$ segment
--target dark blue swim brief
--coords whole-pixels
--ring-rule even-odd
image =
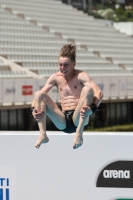
[[[66,122],[66,128],[61,131],[68,133],[72,133],[76,132],[76,128],[78,128],[74,125],[72,117],[73,117],[74,110],[70,110],[63,112],[65,116]]]

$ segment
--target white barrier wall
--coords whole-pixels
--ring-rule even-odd
[[[84,142],[83,146],[76,150],[72,150],[72,145],[74,134],[68,135],[61,132],[48,132],[48,136],[51,141],[47,144],[43,144],[38,150],[33,146],[38,136],[39,132],[1,132],[0,137],[0,200],[30,200],[28,199],[37,200],[44,200],[42,199],[51,200],[55,199],[62,200],[89,200],[87,199],[96,200],[102,200],[133,199],[133,133],[130,134],[126,133],[84,133]],[[119,177],[119,172],[121,173]],[[108,184],[112,183],[112,185]]]
[[[4,80],[0,80],[0,102],[1,104],[8,103],[22,103],[31,102],[33,98],[35,91],[39,90],[45,85],[46,79],[2,79]],[[103,92],[104,96],[105,99],[109,99],[114,98],[118,99],[121,98],[133,98],[133,78],[131,77],[95,77],[93,78]],[[59,97],[58,92],[56,87],[53,87],[49,93],[49,94],[53,100],[58,101]]]
[[[2,102],[6,103],[10,102],[13,103],[14,102],[15,90],[16,89],[15,84],[13,79],[8,79],[10,80],[6,79],[8,80],[2,81]]]
[[[128,95],[131,96],[133,95],[133,78],[129,78],[127,79],[127,83],[126,87]]]

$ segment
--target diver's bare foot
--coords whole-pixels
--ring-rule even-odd
[[[40,134],[40,135],[36,143],[35,142],[35,147],[38,148],[39,148],[42,143],[46,143],[49,142],[49,139],[46,134]]]
[[[81,145],[82,147],[83,142],[83,138],[82,134],[78,133],[75,133],[73,145],[73,149],[76,149],[80,147]]]

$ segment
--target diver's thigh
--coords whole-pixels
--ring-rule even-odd
[[[77,108],[76,108],[74,113],[73,116],[73,121],[74,125],[78,127],[80,116],[80,110]],[[85,117],[85,126],[88,124],[89,118],[90,117]]]
[[[58,129],[65,129],[66,125],[65,117],[64,115],[57,105],[51,98],[48,94],[45,94],[43,97],[43,101],[45,102],[46,106],[46,111],[48,116],[52,121]]]
[[[66,123],[65,116],[64,115],[58,107],[57,108],[53,110],[51,109],[47,111],[47,114],[48,116],[52,121],[58,129],[62,130],[66,128]]]

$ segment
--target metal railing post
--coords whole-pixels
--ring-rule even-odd
[[[68,5],[71,5],[71,0],[66,1],[68,2]]]
[[[86,10],[86,0],[83,0],[83,10]]]

